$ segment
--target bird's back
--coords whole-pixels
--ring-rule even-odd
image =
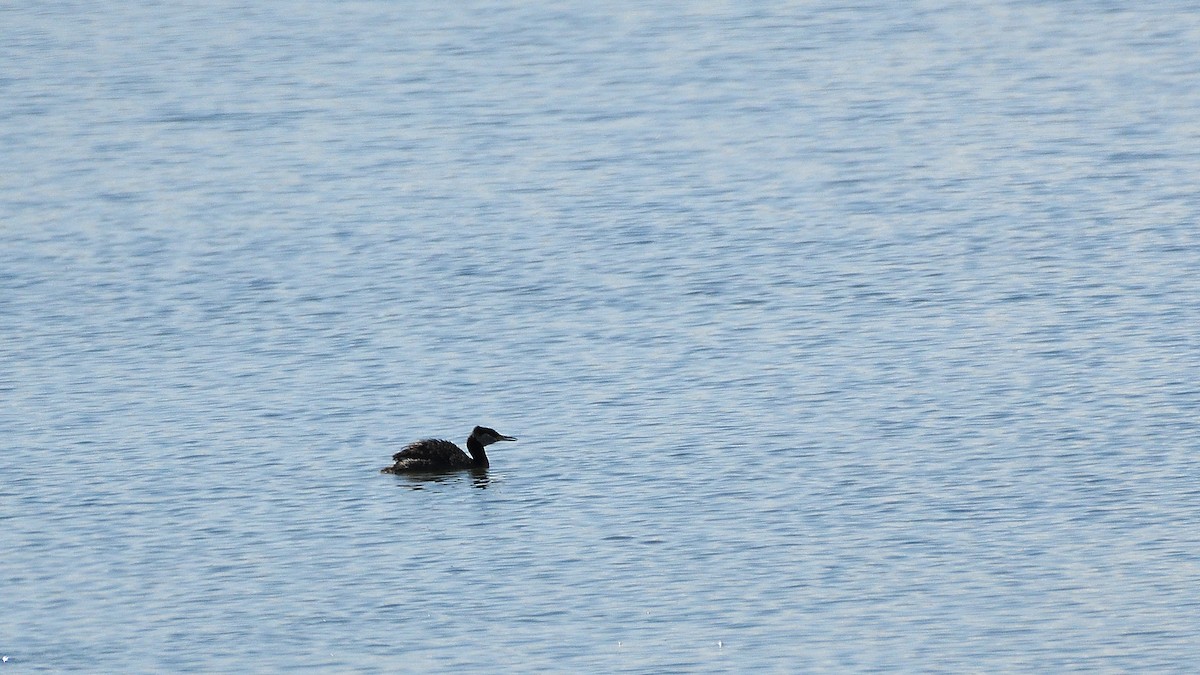
[[[462,468],[473,466],[473,460],[454,443],[440,439],[424,439],[410,444],[392,456],[396,466],[383,470],[387,472],[432,470]]]

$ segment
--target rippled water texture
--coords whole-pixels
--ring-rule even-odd
[[[1185,3],[561,3],[87,3],[19,1],[0,10],[0,604],[0,669],[16,672],[422,672],[1191,671],[1200,660],[1200,392],[1200,195],[1200,17]],[[492,447],[490,471],[414,477],[378,473],[404,443],[432,435],[461,442],[477,423],[521,439]]]

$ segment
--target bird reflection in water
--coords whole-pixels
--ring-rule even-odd
[[[492,481],[487,467],[477,467],[464,472],[459,471],[427,472],[407,473],[399,474],[404,480],[402,485],[413,490],[423,490],[434,485],[455,482],[460,482],[466,477],[470,478],[471,487],[479,489],[486,489]]]

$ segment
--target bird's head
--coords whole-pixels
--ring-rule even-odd
[[[516,441],[516,437],[505,436],[490,428],[480,426],[476,426],[471,433],[471,437],[477,440],[481,445],[486,446],[499,441]]]

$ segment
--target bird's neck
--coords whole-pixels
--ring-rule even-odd
[[[468,451],[471,455],[474,461],[475,466],[480,467],[486,467],[490,464],[484,450],[484,446],[473,435],[468,438],[466,445]]]

